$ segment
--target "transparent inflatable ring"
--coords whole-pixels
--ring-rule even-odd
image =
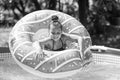
[[[91,39],[88,32],[82,24],[74,18],[64,13],[56,11],[50,10],[42,10],[40,11],[36,11],[29,14],[24,17],[16,23],[11,32],[9,38],[9,47],[12,55],[18,65],[27,71],[41,77],[50,78],[61,78],[71,76],[76,73],[81,71],[81,73],[83,69],[93,63],[91,51],[85,51],[90,45],[91,47]],[[48,29],[49,24],[51,20],[51,16],[53,15],[57,15],[59,18],[59,20],[63,26],[63,31],[64,33],[76,35],[76,36],[81,37],[82,42],[80,46],[79,45],[80,49],[72,48],[66,50],[60,51],[50,51],[44,50],[43,52],[47,55],[44,55],[44,58],[33,57],[36,55],[36,50],[33,46],[34,41],[43,40],[49,36]]]

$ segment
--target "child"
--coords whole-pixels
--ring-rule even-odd
[[[37,49],[37,53],[42,54],[41,49],[53,51],[59,51],[67,49],[66,47],[71,43],[74,42],[76,42],[76,45],[78,43],[79,44],[78,47],[81,46],[81,40],[80,36],[78,37],[75,35],[70,35],[66,33],[63,33],[62,30],[62,26],[58,19],[59,18],[55,15],[51,17],[53,18],[51,19],[52,21],[49,26],[49,32],[50,36],[46,39],[43,41],[39,41],[41,42],[37,41],[32,45]]]

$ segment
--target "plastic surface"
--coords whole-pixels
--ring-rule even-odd
[[[58,12],[59,11],[45,10],[40,10],[42,11],[37,11],[29,14],[24,17],[18,21],[12,30],[10,34],[9,41],[9,47],[12,55],[15,60],[19,66],[31,73],[32,73],[41,77],[50,78],[60,78],[64,77],[71,76],[79,71],[79,72],[82,71],[83,68],[92,64],[92,56],[91,51],[85,51],[90,45],[91,47],[91,39],[88,32],[82,24],[74,18],[64,13]],[[65,33],[72,34],[82,37],[82,43],[80,47],[81,50],[74,49],[66,50],[59,52],[53,52],[55,54],[48,57],[45,55],[43,59],[35,57],[34,58],[36,52],[34,47],[32,45],[34,42],[35,41],[44,39],[49,36],[48,30],[48,26],[50,22],[52,14],[53,15],[57,15],[59,18],[63,26],[63,30]],[[47,54],[52,53],[52,52],[46,51]]]

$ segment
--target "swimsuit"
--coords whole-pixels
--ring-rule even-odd
[[[54,43],[53,41],[53,46],[52,51],[60,51],[65,50],[64,46],[65,47],[63,42],[60,37],[61,44],[62,42],[62,47],[58,49],[54,50],[53,47],[54,49]]]
[[[58,49],[54,49],[54,44],[55,46],[54,41],[55,40],[51,39],[53,41],[53,45],[52,43],[53,47],[52,47],[48,44],[44,46],[44,49],[52,51],[60,51],[65,50],[65,45],[60,37],[60,41],[62,44],[63,45],[59,48]]]

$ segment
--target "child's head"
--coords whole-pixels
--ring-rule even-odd
[[[61,36],[62,32],[62,26],[60,22],[58,20],[59,18],[55,15],[53,16],[52,17],[52,21],[49,26],[49,30],[51,38],[54,40],[59,40]]]

